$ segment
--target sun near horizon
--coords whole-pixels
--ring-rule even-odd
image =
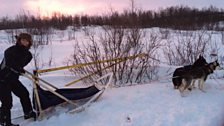
[[[30,0],[25,3],[24,3],[26,10],[30,11],[33,14],[35,14],[42,17],[50,17],[54,15],[56,13],[68,15],[78,15],[82,14],[93,15],[104,15],[111,12],[112,11],[121,11],[126,8],[128,8],[129,3],[123,2],[119,3],[112,0],[114,2],[111,2],[111,0],[107,1],[103,1],[99,0],[94,2],[93,0],[92,2],[89,0]]]
[[[72,15],[84,13],[87,9],[86,10],[86,6],[84,6],[84,3],[78,2],[75,4],[63,3],[58,0],[53,0],[55,1],[49,0],[44,0],[46,1],[40,0],[36,0],[38,1],[28,1],[26,4],[27,9],[32,11],[33,12],[41,16],[42,17],[50,17],[54,14],[56,13]]]

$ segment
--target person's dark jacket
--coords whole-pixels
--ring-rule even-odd
[[[18,79],[20,73],[24,73],[24,69],[23,69],[32,59],[32,55],[29,50],[25,47],[18,44],[17,44],[13,46],[12,46],[5,50],[4,54],[4,58],[1,63],[0,68],[0,78],[3,79]]]

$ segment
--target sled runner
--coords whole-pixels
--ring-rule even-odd
[[[96,81],[95,83],[97,83],[103,79],[108,78],[107,83],[104,85],[103,86],[101,90],[100,90],[96,93],[88,97],[87,96],[89,95],[82,96],[82,97],[86,97],[88,98],[78,99],[81,98],[80,96],[74,96],[72,95],[77,93],[73,91],[77,91],[77,89],[58,89],[56,92],[60,93],[74,102],[78,105],[78,107],[74,107],[74,106],[70,104],[70,106],[68,105],[64,105],[64,102],[66,101],[62,101],[58,104],[56,104],[52,106],[49,103],[47,107],[47,103],[43,103],[42,106],[42,113],[49,113],[44,116],[46,118],[52,117],[50,116],[57,114],[54,109],[59,106],[63,107],[65,106],[69,108],[59,111],[60,112],[64,112],[73,114],[76,113],[83,111],[88,107],[94,102],[100,98],[105,91],[109,86],[110,83],[111,85],[112,77],[112,73],[110,73],[103,76],[97,80]],[[13,118],[12,121],[21,125],[19,126],[24,126],[28,124],[33,121],[35,121],[32,119],[24,120],[24,116],[23,115],[19,115],[19,116]],[[55,98],[57,99],[54,95],[38,86],[38,89],[40,96],[40,98],[41,100],[43,96],[40,95],[42,95],[47,95],[47,97],[51,98]],[[93,90],[91,86],[88,90]],[[77,100],[74,101],[72,98],[77,99]],[[41,94],[44,92],[46,94]],[[43,101],[46,102],[50,102],[48,101]],[[41,104],[43,102],[42,100]],[[45,106],[45,110],[44,108]],[[52,114],[49,114],[50,113]]]
[[[110,73],[98,79],[97,81],[99,81],[104,78],[109,76],[109,79],[106,85],[103,87],[102,88],[100,91],[93,96],[92,97],[91,99],[90,99],[84,104],[68,112],[73,113],[79,112],[84,110],[92,104],[90,103],[92,103],[99,99],[99,98],[109,86],[110,83],[111,85],[112,77],[112,73]]]
[[[96,80],[94,85],[87,88],[65,88],[59,89],[55,87],[53,87],[47,82],[39,78],[38,79],[40,82],[38,84],[34,85],[34,89],[33,102],[34,108],[38,114],[38,119],[42,118],[45,112],[50,110],[50,108],[55,107],[58,105],[63,105],[64,103],[68,103],[70,104],[70,108],[67,112],[71,113],[75,113],[80,111],[85,110],[86,107],[90,106],[92,102],[96,101],[104,92],[108,87],[112,80],[112,73],[110,73],[103,76]],[[26,77],[34,81],[36,80],[32,78],[33,74],[32,74],[27,71],[24,75]],[[100,85],[102,89],[98,89],[96,85]],[[53,88],[54,90],[51,89]]]
[[[12,119],[12,122],[15,123],[19,123],[20,126],[25,126],[34,121],[32,118],[25,120],[24,121],[23,115],[16,117]]]

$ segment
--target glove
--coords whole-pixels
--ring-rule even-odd
[[[25,74],[25,71],[22,67],[19,71],[19,73],[20,75]]]

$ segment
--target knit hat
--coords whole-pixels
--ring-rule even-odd
[[[30,42],[32,42],[32,38],[30,34],[26,33],[20,33],[19,36],[16,36],[17,41],[19,39],[25,39]]]
[[[30,34],[26,33],[20,33],[18,37],[17,34],[15,37],[18,44],[20,44],[21,39],[26,39],[29,43],[29,47],[33,46],[32,45],[32,36]]]

